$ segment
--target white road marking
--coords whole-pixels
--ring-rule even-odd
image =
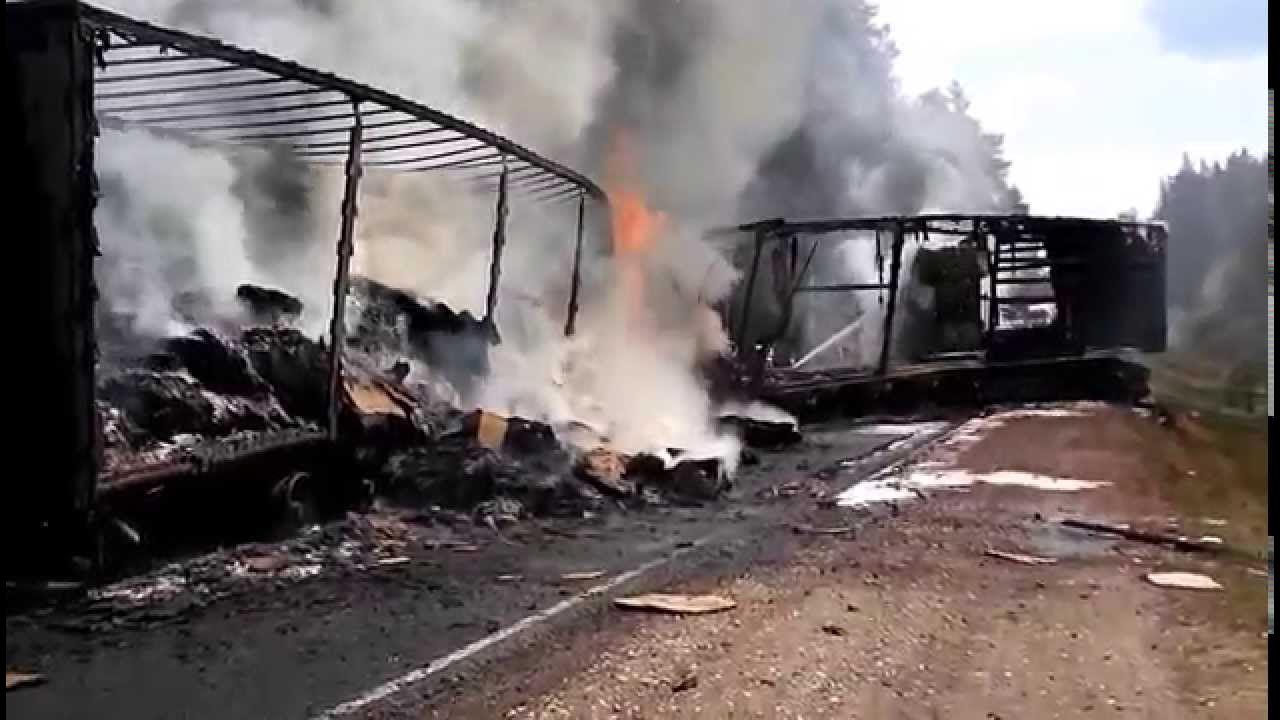
[[[721,533],[717,532],[708,535],[687,546],[678,548],[666,555],[646,562],[633,569],[617,575],[602,583],[564,600],[467,645],[420,668],[415,669],[382,684],[352,700],[340,704],[317,716],[312,720],[328,720],[348,715],[376,702],[391,696],[438,673],[455,664],[579,605],[589,599],[610,591],[657,567],[706,544]]]
[[[608,592],[668,562],[710,543],[726,531],[716,531],[662,556],[646,562],[631,570],[619,574],[576,595],[559,602],[433,661],[424,667],[417,668],[386,682],[351,700],[342,703],[312,718],[312,720],[330,720],[346,716],[394,695],[454,665],[579,605],[590,599]],[[916,450],[948,434],[947,430],[955,428],[929,427],[926,432],[920,433],[923,437]],[[908,458],[903,458],[878,471],[875,475],[880,475],[893,467],[902,465]]]

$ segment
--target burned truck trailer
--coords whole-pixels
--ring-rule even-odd
[[[58,450],[45,459],[40,477],[8,484],[6,524],[10,549],[38,547],[59,558],[88,545],[98,511],[118,498],[151,494],[169,483],[228,482],[261,470],[281,475],[302,456],[319,457],[343,445],[349,423],[343,417],[370,400],[350,387],[344,360],[351,342],[346,322],[360,183],[364,170],[445,175],[467,189],[496,196],[487,294],[483,318],[470,322],[489,342],[500,341],[495,318],[510,199],[563,206],[575,237],[565,331],[572,334],[577,307],[584,224],[588,211],[607,203],[603,191],[588,178],[492,132],[400,96],[255,51],[150,24],[71,0],[6,2],[6,75],[11,94],[9,148],[11,182],[10,213],[16,234],[35,249],[32,349],[41,362],[35,372],[46,390],[27,429],[30,447],[54,442]],[[112,250],[99,245],[93,215],[99,192],[93,154],[100,128],[135,129],[193,146],[232,153],[247,149],[269,150],[304,164],[339,168],[344,178],[332,282],[332,312],[325,342],[286,332],[284,346],[268,326],[227,344],[202,336],[191,341],[208,343],[257,390],[266,369],[286,363],[306,371],[312,399],[290,414],[296,422],[158,453],[139,453],[106,462],[98,360],[101,328],[95,328],[95,257]],[[289,297],[252,287],[243,290],[240,301],[277,306],[268,315],[297,313]],[[270,387],[282,400],[291,388]],[[17,558],[38,563],[34,554]]]
[[[1166,230],[1161,224],[1032,215],[940,214],[795,222],[776,219],[716,230],[711,235],[735,256],[745,278],[722,311],[744,377],[761,396],[803,416],[819,410],[870,411],[883,403],[980,402],[1089,396],[1130,398],[1145,395],[1146,369],[1131,359],[1134,352],[1163,352],[1166,345],[1165,272]]]

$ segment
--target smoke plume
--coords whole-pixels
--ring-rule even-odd
[[[719,443],[696,364],[727,345],[725,332],[711,308],[727,297],[740,277],[732,255],[703,241],[709,227],[775,215],[800,216],[1004,208],[1011,202],[997,138],[982,133],[958,91],[903,98],[892,77],[893,48],[868,3],[857,0],[593,0],[464,0],[352,2],[325,0],[114,0],[108,4],[126,13],[285,57],[385,88],[491,128],[632,194],[642,212],[661,218],[639,252],[624,254],[601,208],[590,208],[579,332],[570,342],[562,339],[574,221],[572,203],[550,208],[516,202],[511,210],[497,321],[504,341],[493,353],[489,378],[462,402],[559,422],[586,422],[627,449]],[[230,160],[131,133],[102,138],[104,169],[111,173],[98,217],[106,254],[106,302],[155,335],[176,330],[170,298],[196,289],[213,299],[211,311],[242,281],[261,281],[303,296],[309,318],[326,318],[340,180],[274,156]],[[477,314],[483,310],[494,199],[471,196],[437,179],[368,173],[361,189],[354,271]],[[817,341],[862,314],[877,328],[875,300],[826,305],[815,299],[798,331]],[[835,243],[822,248],[814,267],[844,283],[876,276],[873,249]],[[165,160],[167,179],[139,172],[149,154]],[[871,331],[850,335],[850,348],[861,354],[874,344]],[[626,157],[622,173],[610,172],[620,153]]]

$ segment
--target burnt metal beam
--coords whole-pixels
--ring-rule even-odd
[[[1019,261],[1018,263],[1005,265],[998,268],[999,272],[1009,272],[1025,270],[1065,267],[1083,267],[1092,263],[1084,259],[1074,259],[1064,258],[1053,260],[1045,259],[1033,261]],[[1109,262],[1107,267],[1118,268],[1133,268],[1155,266],[1159,263],[1155,260],[1149,261],[1129,260],[1125,262]]]
[[[451,136],[445,137],[405,142],[389,145],[366,145],[364,153],[369,154],[411,149],[415,149],[460,142],[464,142],[469,139],[461,136]],[[301,157],[324,157],[343,153],[343,149],[337,148],[328,149],[306,149],[296,150],[295,154]]]
[[[378,142],[430,135],[453,131],[446,128],[433,127],[417,129],[385,135],[373,136],[365,136],[364,143],[366,152],[373,150],[372,144]],[[347,140],[335,140],[322,142],[296,143],[291,146],[296,149],[305,150],[328,148],[347,148]],[[378,124],[370,123],[365,125],[365,130],[392,125],[400,125],[427,121],[413,120],[402,120]]]
[[[338,441],[339,413],[342,395],[342,357],[345,344],[345,313],[349,284],[350,261],[353,253],[355,220],[357,212],[357,198],[361,173],[361,157],[363,126],[359,101],[352,99],[353,123],[350,130],[348,155],[346,160],[344,191],[341,206],[341,224],[337,250],[337,265],[333,287],[333,307],[330,326],[330,347],[328,387],[328,421],[327,430],[331,441]]]
[[[561,205],[567,201],[576,197],[576,195],[570,192],[567,192],[547,198],[543,198],[537,199],[541,202],[548,205]]]
[[[1022,277],[1002,278],[998,281],[1003,285],[1025,285],[1052,284],[1052,278],[1048,275],[1039,277]]]
[[[905,242],[905,223],[899,222],[894,228],[892,241],[890,274],[888,292],[888,301],[882,337],[882,344],[878,367],[878,373],[883,376],[888,370],[892,345],[892,334],[894,318],[896,309],[902,253]]]
[[[453,161],[448,163],[442,163],[416,168],[410,168],[411,171],[427,171],[445,169],[465,170],[473,168],[495,166],[504,166],[508,162],[501,153],[498,152],[490,155]]]
[[[989,347],[999,322],[996,298],[998,294],[999,278],[998,276],[1002,269],[1000,265],[1001,253],[1001,241],[1000,236],[1005,230],[1001,228],[996,228],[988,237],[990,257],[990,270],[988,274],[988,320],[986,332],[987,338],[987,343]]]
[[[793,292],[802,293],[833,293],[872,290],[881,290],[889,288],[890,285],[879,283],[860,283],[858,284],[841,284],[797,287]]]
[[[511,169],[508,173],[508,187],[513,190],[518,188],[523,191],[527,191],[527,187],[530,183],[547,176],[541,169],[531,166],[526,166],[522,168]],[[467,176],[464,180],[473,187],[485,192],[497,192],[498,186],[496,182],[490,182],[502,176],[500,172],[488,172],[476,175]]]
[[[347,98],[273,107],[263,107],[192,114],[139,118],[129,118],[128,121],[139,124],[167,123],[177,123],[224,118],[230,118],[318,109],[349,104],[351,100]],[[131,108],[124,107],[104,110],[114,114],[133,112]],[[310,119],[303,117],[289,120],[289,122],[305,123]]]
[[[113,76],[102,73],[94,81],[99,84],[110,84],[114,83],[147,81],[165,78],[183,77],[239,71],[249,71],[253,69],[232,65],[219,65],[207,67],[151,73],[136,73]]]
[[[584,230],[585,208],[586,195],[579,192],[578,201],[575,242],[572,265],[570,293],[564,335],[569,338],[575,331],[576,319],[579,307],[580,277],[580,271]]]
[[[512,167],[509,171],[509,184],[513,185],[517,184],[517,178],[531,172],[538,173],[542,172],[541,168],[530,165],[522,165],[519,167]],[[493,178],[497,178],[502,174],[501,170],[494,172],[486,172],[472,176],[468,179],[480,181]]]
[[[738,328],[737,338],[739,343],[738,352],[740,358],[745,358],[750,349],[747,334],[755,285],[759,269],[759,265],[765,241],[770,230],[763,227],[755,231],[755,242],[752,259],[744,294],[740,321]]]
[[[1060,299],[1053,295],[1030,295],[1028,296],[1011,296],[997,297],[993,298],[996,305],[1040,304],[1057,303]]]
[[[349,127],[314,129],[304,127],[312,123],[334,121],[347,121],[352,119],[351,114],[345,112],[315,117],[293,118],[242,123],[220,124],[192,127],[177,127],[172,130],[187,133],[220,132],[225,131],[287,126],[300,126],[305,130],[305,134],[312,134],[322,132],[349,130]],[[395,112],[390,110],[378,109],[362,113],[364,117],[385,113]],[[123,122],[137,124],[138,121],[122,119]]]
[[[507,182],[507,174],[504,166],[504,171],[500,177],[497,198],[488,291],[487,293],[485,314],[483,322],[491,331],[496,330],[496,321],[495,316],[501,270],[501,261],[506,239],[505,232],[505,226],[508,213]]]
[[[530,192],[536,192],[551,188],[564,182],[563,179],[553,175],[544,175],[527,182],[526,190]]]
[[[229,142],[246,142],[271,141],[342,132],[349,132],[349,127],[344,126],[329,128],[309,128],[297,130],[230,136],[218,140]],[[368,118],[374,112],[363,112],[362,117],[362,124],[365,130],[409,124],[423,121],[411,118],[404,118],[374,122],[363,122],[363,119]],[[345,119],[350,116],[344,114],[325,118],[309,118],[308,122],[333,119]],[[271,125],[288,124],[299,121],[286,121],[282,123],[270,123]],[[211,131],[242,128],[212,128]],[[349,141],[346,140],[339,141],[345,146]]]
[[[563,183],[559,183],[535,190],[523,189],[526,194],[538,200],[551,200],[572,195],[577,188],[574,186]]]
[[[142,97],[154,95],[183,94],[233,88],[278,84],[293,82],[285,78],[273,77],[263,77],[246,80],[234,81],[222,83],[211,83],[206,85],[177,87],[171,86],[153,87],[136,90],[97,93],[94,100],[99,101],[135,97]]]
[[[208,59],[197,55],[177,54],[162,54],[158,52],[147,56],[110,58],[108,60],[109,65],[122,65],[145,64],[192,61],[208,61]],[[146,44],[133,44],[122,46],[111,45],[108,55],[119,50],[146,47],[161,48],[160,44],[148,43]]]
[[[285,430],[266,433],[247,441],[216,440],[199,445],[193,450],[185,451],[176,459],[162,462],[127,466],[99,473],[96,496],[99,502],[113,504],[123,494],[143,493],[176,481],[198,480],[277,453],[316,449],[322,446],[329,438],[328,433],[309,430]]]
[[[210,98],[194,98],[152,103],[122,105],[115,107],[99,107],[100,111],[119,113],[201,106],[206,105],[216,105],[310,95],[334,92],[321,88],[308,87],[306,88],[250,95],[216,97]],[[253,112],[275,111],[272,107],[255,108]],[[98,97],[99,102],[108,98]]]
[[[728,235],[738,233],[751,234],[764,229],[771,239],[786,237],[793,233],[816,235],[848,231],[867,231],[892,229],[899,225],[906,225],[907,230],[953,235],[968,235],[981,223],[1000,222],[1013,230],[1042,232],[1065,228],[1148,229],[1151,225],[1143,222],[1055,216],[948,214],[929,214],[912,216],[890,216],[834,219],[809,221],[788,221],[778,218],[711,230],[711,235]]]
[[[383,167],[391,167],[403,165],[411,165],[417,163],[429,163],[436,160],[454,157],[461,155],[486,151],[492,152],[490,147],[478,140],[464,137],[458,138],[457,142],[466,142],[471,144],[467,147],[457,148],[433,154],[373,161],[366,163],[370,166]]]

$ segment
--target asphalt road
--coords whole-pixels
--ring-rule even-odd
[[[663,587],[674,582],[729,576],[755,564],[783,561],[797,537],[790,523],[796,520],[767,490],[829,467],[839,472],[831,481],[834,490],[905,456],[929,438],[912,426],[834,426],[811,428],[801,446],[763,456],[760,465],[743,470],[730,497],[714,504],[614,513],[573,522],[525,522],[508,528],[449,528],[449,539],[463,547],[441,545],[439,528],[416,529],[395,564],[337,572],[324,568],[300,580],[259,583],[224,597],[199,596],[176,611],[169,608],[113,625],[110,617],[86,624],[83,609],[49,609],[6,618],[6,666],[35,670],[48,677],[44,685],[6,693],[7,718],[283,718],[405,716],[449,693],[460,693],[520,657],[537,657],[568,630],[593,628],[613,594]],[[567,573],[599,574],[586,580],[563,580]],[[180,578],[186,570],[181,565],[165,571]]]

